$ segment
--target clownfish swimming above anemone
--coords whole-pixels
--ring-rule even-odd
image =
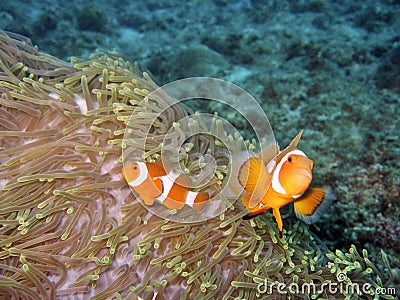
[[[312,171],[314,166],[314,162],[306,156],[304,152],[296,147],[301,137],[303,131],[301,131],[283,151],[279,151],[277,144],[272,145],[265,149],[258,155],[252,152],[244,151],[237,154],[232,158],[232,174],[229,185],[232,192],[236,194],[241,194],[243,205],[249,213],[244,216],[243,219],[249,219],[265,212],[271,208],[281,233],[283,229],[283,222],[279,209],[284,206],[293,202],[296,215],[299,219],[309,224],[316,222],[327,208],[328,208],[335,197],[329,190],[309,187],[312,180]]]
[[[161,162],[152,163],[138,162],[126,163],[122,170],[122,175],[129,185],[139,196],[147,206],[152,206],[156,202],[163,204],[169,209],[174,209],[178,210],[182,209],[185,205],[189,206],[198,211],[204,207],[209,197],[208,193],[204,192],[196,192],[192,191],[188,188],[190,181],[189,177],[185,174],[179,174],[172,171],[168,173],[165,170]]]

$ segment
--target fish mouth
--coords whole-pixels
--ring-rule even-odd
[[[300,170],[295,176],[294,181],[290,187],[291,188],[288,187],[286,191],[292,194],[296,195],[304,193],[304,191],[308,188],[311,183],[312,179],[312,176],[310,172],[306,170]]]
[[[304,179],[308,179],[310,182],[312,179],[312,175],[311,171],[306,169],[304,169],[300,170],[297,174],[299,176],[303,177]]]

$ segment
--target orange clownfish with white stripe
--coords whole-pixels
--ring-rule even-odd
[[[318,188],[309,188],[312,178],[312,171],[314,166],[314,162],[306,156],[304,152],[296,147],[301,137],[303,131],[301,131],[283,151],[279,152],[278,146],[275,144],[265,149],[258,155],[254,153],[245,151],[238,154],[233,158],[232,167],[232,178],[230,184],[230,188],[234,193],[241,192],[243,205],[250,212],[242,218],[249,219],[265,212],[271,208],[281,233],[283,229],[283,224],[281,215],[279,209],[284,206],[292,202],[294,203],[294,209],[297,217],[308,224],[316,222],[334,199],[333,195],[330,191]]]
[[[161,203],[169,209],[181,210],[186,204],[198,211],[204,207],[209,197],[208,193],[204,192],[196,192],[190,191],[187,187],[189,186],[190,180],[188,176],[184,174],[179,174],[172,172],[167,173],[161,163],[132,162],[125,165],[122,170],[122,175],[127,182],[143,201],[146,205],[151,206],[156,202]]]

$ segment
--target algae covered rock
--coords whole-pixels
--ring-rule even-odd
[[[389,52],[383,59],[379,65],[374,76],[375,82],[377,87],[381,89],[388,89],[398,93],[400,93],[400,45]]]

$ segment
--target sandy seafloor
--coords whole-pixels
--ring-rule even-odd
[[[337,199],[330,209],[312,229],[332,250],[337,248],[346,250],[354,243],[358,249],[366,248],[378,265],[381,249],[390,255],[391,265],[400,269],[400,144],[399,140],[400,118],[400,3],[395,0],[367,1],[250,1],[227,1],[221,0],[187,1],[154,0],[148,1],[111,0],[105,1],[33,1],[0,1],[0,28],[28,36],[41,50],[63,59],[73,56],[86,56],[98,49],[108,51],[115,50],[127,60],[139,62],[143,70],[148,70],[156,82],[161,85],[177,79],[195,76],[210,76],[227,80],[245,89],[259,101],[271,123],[276,137],[281,145],[286,145],[301,128],[305,130],[300,146],[315,161],[314,186],[330,186]],[[217,105],[210,110],[221,108]]]

